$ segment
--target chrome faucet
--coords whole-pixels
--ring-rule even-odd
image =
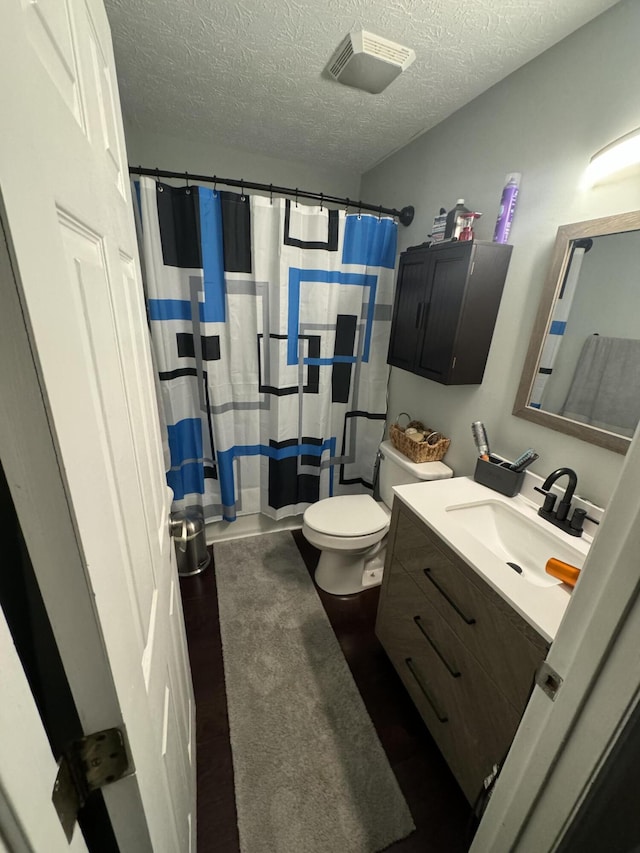
[[[572,469],[564,467],[556,470],[547,477],[541,488],[533,487],[545,496],[543,506],[538,510],[538,514],[543,518],[572,536],[582,536],[584,520],[587,514],[585,510],[576,507],[569,519],[569,514],[577,483],[577,475]],[[555,505],[557,496],[549,491],[555,482],[565,474],[568,478],[568,484],[564,495],[559,502],[556,509]]]

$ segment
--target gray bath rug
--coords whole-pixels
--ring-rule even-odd
[[[374,853],[405,837],[415,828],[409,811],[312,582],[290,533],[283,532],[215,544],[215,559],[241,853]]]

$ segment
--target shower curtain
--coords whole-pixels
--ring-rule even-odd
[[[591,248],[591,240],[575,241],[571,247],[571,253],[564,280],[556,299],[541,354],[536,376],[532,387],[529,404],[532,408],[545,409],[545,393],[548,389],[553,370],[556,363],[569,318],[571,308],[574,298],[581,268],[585,253]]]
[[[391,318],[397,229],[394,219],[307,206],[289,200],[243,195],[197,186],[175,188],[144,177],[137,186],[141,217],[149,319],[167,428],[171,465],[166,477],[175,497],[174,509],[200,508],[206,520],[235,520],[237,516],[260,512],[275,520],[302,512],[309,504],[327,496],[371,490],[376,450],[384,431],[388,370],[386,359]]]

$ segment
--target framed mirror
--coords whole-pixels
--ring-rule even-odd
[[[640,417],[640,210],[559,227],[549,273],[545,284],[513,410],[514,415],[620,453],[625,453]]]

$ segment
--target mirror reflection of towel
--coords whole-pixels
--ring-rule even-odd
[[[571,386],[561,413],[565,417],[631,438],[640,419],[640,340],[606,337],[591,335],[584,343]]]

